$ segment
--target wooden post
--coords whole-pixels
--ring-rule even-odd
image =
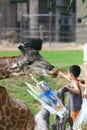
[[[52,36],[52,12],[50,10],[49,17],[49,45],[51,48]]]

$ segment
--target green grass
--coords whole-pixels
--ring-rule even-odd
[[[20,99],[21,100],[25,103],[27,104],[34,114],[36,114],[41,108],[37,106],[40,106],[40,103],[33,98],[35,97],[33,97],[27,93],[27,86],[25,85],[25,81],[31,82],[31,83],[33,82],[29,79],[31,78],[26,76],[22,77],[21,75],[21,77],[17,77],[1,80],[0,81],[0,85],[1,85],[5,86],[9,94],[12,98]],[[83,64],[83,52],[79,50],[73,51],[75,50],[69,51],[41,51],[40,53],[47,61],[60,69],[60,70],[67,71],[68,67],[73,64],[77,64],[79,65]],[[40,78],[39,76],[35,78],[39,81],[44,80],[51,86],[51,87],[55,92],[58,88],[59,87],[57,83],[56,84],[56,80],[46,76],[41,78],[41,77]],[[0,56],[10,56],[19,55],[20,53],[20,51],[1,51],[0,54]],[[51,122],[53,122],[53,116],[51,116],[50,121]]]
[[[49,61],[49,62],[55,66],[56,66],[61,69],[65,69],[69,67],[69,66],[73,64],[77,64],[81,65],[83,62],[83,52],[80,50],[70,50],[68,51],[41,51],[41,55],[43,55],[43,57]]]
[[[68,51],[41,51],[40,54],[47,60],[52,64],[56,66],[63,65],[67,66],[73,64],[82,64],[83,60],[82,62],[83,58],[83,52],[80,50],[70,50]],[[0,56],[10,56],[19,55],[20,53],[20,51],[1,51],[0,54]]]
[[[73,64],[77,64],[79,65],[83,64],[83,54],[82,50],[71,50],[73,51],[69,50],[71,51],[41,51],[40,53],[44,58],[45,59],[50,63],[59,68],[59,70],[67,71],[68,67]],[[20,53],[20,51],[1,51],[0,54],[0,56],[10,56],[19,55]],[[54,81],[50,80],[50,78],[48,77],[44,77],[45,81],[48,82],[52,87],[54,84]],[[16,81],[17,82],[17,86],[21,86],[21,81],[20,83]],[[39,81],[42,80],[42,78],[41,80],[38,76],[37,78]],[[55,89],[56,87],[54,87],[54,91]],[[56,83],[55,85],[56,86]]]
[[[0,56],[18,56],[20,53],[20,51],[0,51]]]

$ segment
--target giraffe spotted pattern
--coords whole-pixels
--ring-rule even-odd
[[[13,100],[8,94],[6,89],[4,88],[6,87],[0,86],[0,130],[34,130],[34,116],[33,114],[28,107],[28,106],[19,100]]]

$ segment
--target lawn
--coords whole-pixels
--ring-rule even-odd
[[[27,81],[31,83],[32,83],[32,82],[29,76],[19,76],[21,77],[17,77],[1,80],[0,81],[0,85],[1,85],[5,86],[10,96],[17,99],[17,98],[21,100],[27,104],[30,108],[35,115],[41,108],[41,106],[39,102],[35,100],[32,96],[27,93],[27,86],[25,85],[25,81]],[[48,61],[55,66],[59,68],[59,70],[61,70],[65,72],[66,73],[69,66],[73,64],[77,64],[79,65],[83,64],[83,52],[79,50],[73,51],[74,50],[70,51],[72,50],[68,51],[41,51],[40,54]],[[47,77],[48,76],[42,78],[51,86],[51,88],[55,91],[61,86],[65,85],[65,82],[67,85],[67,81],[62,80],[60,77],[55,78]],[[21,53],[18,51],[1,51],[0,54],[0,56],[11,56],[18,55]],[[40,82],[41,78],[40,77],[36,77],[38,81],[39,80]]]
[[[73,64],[82,64],[83,62],[83,54],[82,50],[69,50],[67,51],[41,51],[40,54],[47,60],[52,64],[59,67],[60,69],[61,66],[66,67],[67,67]],[[20,53],[20,51],[1,51],[0,54],[0,56],[10,56],[19,55]]]
[[[49,61],[51,63],[56,66],[58,66],[58,68],[62,68],[61,67],[65,68],[66,66],[66,68],[73,64],[79,64],[79,65],[83,63],[83,52],[80,50],[70,50],[66,51],[43,51],[42,50],[41,55],[43,55],[43,57]]]

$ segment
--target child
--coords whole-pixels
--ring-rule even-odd
[[[66,75],[61,72],[59,72],[59,75],[63,76],[65,78],[69,81],[71,82],[67,87],[69,91],[69,97],[70,95],[69,99],[69,103],[71,115],[73,122],[74,122],[81,108],[82,100],[82,96],[81,91],[78,80],[79,74],[80,76],[81,68],[77,65],[74,65],[70,66],[70,67],[68,71],[68,75]]]

